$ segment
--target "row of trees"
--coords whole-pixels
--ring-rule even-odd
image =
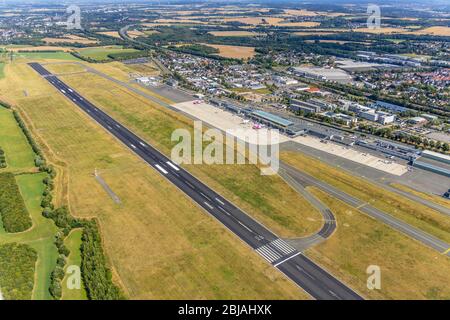
[[[5,154],[2,148],[0,146],[0,169],[8,167],[7,166]]]
[[[32,221],[20,192],[13,174],[9,172],[0,173],[0,212],[4,228],[6,232],[13,233],[22,232],[28,229],[32,226]]]
[[[37,252],[29,246],[24,244],[10,243],[0,246],[0,286],[2,291],[2,295],[8,300],[31,300],[34,284],[34,279],[35,267],[37,259]]]
[[[396,132],[391,128],[377,128],[373,126],[365,124],[360,124],[358,128],[359,130],[382,137],[402,142],[413,145],[417,147],[434,150],[434,151],[446,153],[450,151],[450,144],[418,136],[409,134],[402,132]]]

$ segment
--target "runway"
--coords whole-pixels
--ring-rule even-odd
[[[75,104],[94,120],[178,188],[254,250],[269,263],[276,267],[315,299],[342,300],[359,300],[363,298],[333,276],[255,220],[183,169],[175,164],[168,158],[90,102],[51,73],[38,63],[30,63],[28,64],[68,99]]]

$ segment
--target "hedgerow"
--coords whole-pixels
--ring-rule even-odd
[[[31,299],[34,282],[35,267],[37,259],[37,254],[35,250],[27,245],[14,243],[0,245],[0,288],[5,299],[10,300],[29,300]]]
[[[13,174],[9,172],[0,173],[0,212],[4,228],[6,232],[13,233],[22,232],[28,229],[32,226],[32,221],[25,204]]]

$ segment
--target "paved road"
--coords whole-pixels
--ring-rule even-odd
[[[201,207],[220,222],[271,264],[282,272],[316,299],[327,299],[331,300],[342,299],[348,300],[363,299],[359,295],[276,235],[224,198],[201,182],[186,171],[175,164],[157,150],[87,100],[48,71],[38,63],[30,63],[29,65],[57,89],[67,98],[74,103],[99,124],[152,167],[181,190]]]
[[[303,251],[314,245],[318,244],[323,241],[330,237],[336,229],[336,221],[334,216],[331,210],[323,203],[308,191],[305,188],[305,186],[298,182],[298,180],[291,177],[287,171],[283,169],[279,169],[279,174],[286,182],[300,194],[313,206],[321,213],[324,221],[324,225],[316,234],[306,237],[294,239],[286,239],[287,242],[294,246],[297,250]]]
[[[294,179],[303,186],[315,186],[323,190],[333,196],[356,208],[374,218],[405,234],[414,239],[450,257],[450,245],[434,236],[431,235],[404,222],[366,203],[328,184],[294,168],[284,163],[280,163],[280,168],[285,171]]]

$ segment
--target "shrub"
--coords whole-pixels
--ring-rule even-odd
[[[5,231],[12,233],[25,231],[32,226],[32,221],[19,190],[14,175],[8,172],[0,174],[0,196],[0,213]]]

